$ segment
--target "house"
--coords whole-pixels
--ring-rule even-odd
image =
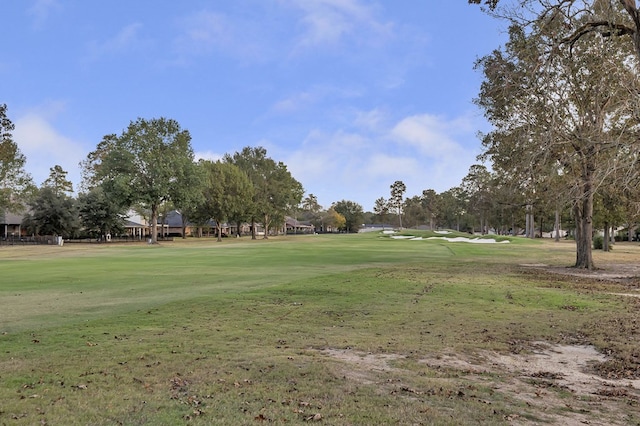
[[[182,214],[177,210],[172,210],[159,218],[159,225],[164,222],[165,235],[173,237],[183,237],[183,229]],[[207,236],[216,235],[216,221],[210,220],[201,227],[188,220],[185,225],[184,232],[187,236]],[[250,225],[246,224],[241,224],[239,233],[236,225],[223,223],[221,227],[222,235],[225,236],[250,233]]]
[[[6,240],[14,237],[18,237],[26,235],[26,234],[21,225],[23,218],[23,214],[17,214],[9,212],[5,212],[0,215],[0,230],[2,239]]]
[[[309,222],[301,222],[294,218],[287,216],[285,219],[285,228],[286,234],[307,234],[315,232],[315,227]]]

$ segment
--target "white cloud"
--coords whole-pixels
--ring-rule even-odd
[[[222,159],[223,158],[223,154],[216,153],[211,151],[199,151],[194,153],[195,161],[204,160],[208,160],[214,162],[215,162]]]
[[[92,41],[88,43],[89,55],[90,59],[98,59],[104,56],[107,56],[140,50],[151,43],[149,40],[145,40],[141,35],[141,31],[144,26],[140,23],[132,23],[122,28],[112,37],[102,41]]]
[[[279,150],[292,173],[303,185],[307,193],[313,193],[325,207],[343,198],[361,203],[366,210],[372,209],[374,201],[380,197],[389,198],[389,186],[396,180],[401,180],[407,185],[407,197],[419,195],[427,188],[441,192],[458,185],[467,173],[470,165],[475,163],[477,141],[472,120],[464,116],[447,120],[441,117],[424,114],[402,118],[395,124],[391,123],[388,114],[378,109],[369,111],[352,112],[352,129],[329,132],[316,129],[310,132],[298,149],[291,151]],[[473,143],[473,149],[465,148]]]
[[[278,101],[272,106],[271,111],[277,114],[285,114],[298,112],[314,102],[318,99],[318,95],[308,92],[300,92],[285,98]]]
[[[248,62],[260,61],[272,52],[272,47],[267,43],[268,36],[261,34],[263,27],[259,22],[246,21],[221,13],[204,10],[179,19],[178,25],[180,33],[173,41],[173,48],[181,63],[194,56],[207,55],[217,51]]]
[[[402,143],[408,144],[419,150],[422,154],[432,158],[451,157],[459,155],[463,150],[461,146],[454,138],[455,133],[464,130],[465,122],[459,119],[449,122],[440,117],[426,114],[408,117],[399,122],[391,131],[391,136]]]
[[[296,50],[309,48],[314,46],[335,44],[341,41],[346,37],[354,37],[358,42],[368,44],[381,38],[385,40],[391,33],[394,25],[387,23],[383,23],[375,18],[375,10],[373,6],[364,4],[357,0],[282,0],[283,3],[301,10],[303,14],[299,22],[304,31],[299,35]]]
[[[29,8],[27,12],[29,16],[33,17],[33,27],[37,29],[42,28],[44,24],[48,19],[53,10],[59,8],[60,6],[57,0],[36,0],[33,5]]]
[[[301,112],[324,102],[339,100],[350,100],[361,97],[362,93],[358,90],[341,88],[333,86],[321,85],[317,85],[301,91],[293,93],[275,102],[268,110],[267,116],[274,114],[276,115],[293,114]]]
[[[74,189],[78,189],[80,182],[80,175],[79,162],[85,158],[86,151],[81,143],[63,135],[47,120],[50,113],[30,112],[15,119],[14,139],[22,152],[27,157],[26,169],[33,176],[35,185],[40,185],[49,175],[50,168],[59,165],[68,173],[67,177],[74,183]]]
[[[355,126],[362,129],[366,131],[379,131],[383,130],[383,127],[388,119],[388,113],[387,113],[379,108],[368,111],[356,111],[356,117],[354,123]]]

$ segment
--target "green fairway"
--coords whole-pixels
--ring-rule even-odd
[[[598,371],[620,374],[638,371],[634,356],[638,338],[634,326],[637,316],[635,300],[610,294],[630,291],[627,285],[554,274],[527,265],[567,266],[573,261],[573,244],[516,239],[506,244],[449,243],[442,240],[391,239],[388,235],[374,234],[293,236],[253,241],[246,239],[177,241],[158,245],[66,245],[62,247],[1,247],[0,324],[0,424],[233,424],[322,422],[328,424],[508,424],[515,418],[539,421],[589,417],[605,424],[615,417],[627,422],[640,421],[634,388],[607,399],[574,394],[548,380],[544,391],[555,400],[528,402],[509,390],[518,375],[489,369],[471,374],[469,368],[435,362],[451,357],[482,363],[488,354],[529,354],[538,343],[591,344],[613,356]],[[639,255],[638,247],[629,245],[614,249],[615,262],[628,262]],[[598,255],[596,260],[603,264],[614,259]],[[533,387],[545,381],[534,377]]]

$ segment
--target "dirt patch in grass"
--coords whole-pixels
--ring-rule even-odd
[[[599,266],[597,269],[591,270],[580,269],[568,267],[552,267],[545,265],[535,265],[551,273],[576,277],[604,281],[609,281],[619,283],[640,285],[640,265],[636,264],[618,263],[610,263]]]
[[[480,351],[471,356],[462,354],[439,355],[425,359],[416,360],[417,364],[426,366],[432,371],[440,373],[437,380],[441,382],[446,377],[454,387],[462,389],[481,386],[490,388],[497,400],[505,400],[510,408],[502,418],[512,424],[532,424],[532,418],[535,422],[570,425],[628,425],[632,419],[638,421],[640,398],[640,380],[611,380],[598,376],[595,366],[610,360],[590,345],[556,345],[543,342],[533,342],[526,353],[508,354]],[[345,363],[344,376],[361,384],[367,385],[384,383],[390,374],[405,375],[411,372],[398,366],[411,360],[407,357],[396,354],[381,354],[363,353],[351,350],[327,349],[321,353]],[[403,386],[416,394],[423,394],[418,384],[407,384]]]

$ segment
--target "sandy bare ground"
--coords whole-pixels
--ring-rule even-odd
[[[592,368],[595,363],[603,362],[608,359],[590,346],[551,345],[544,342],[534,342],[530,352],[525,354],[504,354],[482,351],[472,357],[457,354],[439,355],[417,361],[428,368],[436,370],[447,369],[454,372],[451,380],[462,386],[471,384],[488,386],[512,403],[513,413],[504,416],[504,420],[512,424],[523,425],[548,424],[571,425],[626,425],[629,421],[620,413],[627,412],[640,401],[640,380],[607,380],[597,376]],[[390,374],[408,374],[394,365],[394,361],[405,359],[405,356],[390,354],[370,354],[349,350],[326,349],[322,354],[340,361],[344,367],[341,371],[346,377],[361,384],[381,386],[388,386]],[[416,395],[422,395],[420,389],[408,389]],[[640,410],[636,410],[636,415],[640,414]]]

